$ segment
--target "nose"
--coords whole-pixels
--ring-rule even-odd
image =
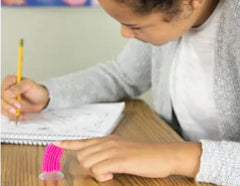
[[[130,30],[132,29],[124,25],[121,25],[121,35],[125,38],[129,38],[127,39],[134,38],[134,34],[132,30]]]

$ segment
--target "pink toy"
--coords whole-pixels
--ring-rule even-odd
[[[54,145],[51,144],[47,146],[44,153],[42,165],[42,170],[43,172],[47,172],[60,171],[61,169],[60,161],[63,151],[64,150]]]
[[[47,180],[53,180],[62,179],[64,176],[62,172],[60,172],[61,168],[60,160],[63,153],[63,149],[52,144],[49,144],[46,148],[44,154],[42,164],[42,172],[39,176],[40,179]]]

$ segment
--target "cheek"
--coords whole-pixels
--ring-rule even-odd
[[[164,44],[171,41],[176,39],[180,37],[184,34],[185,30],[184,31],[183,27],[171,25],[169,24],[161,24],[161,26],[156,26],[155,28],[139,30],[134,31],[134,37],[139,40],[155,44]]]
[[[145,29],[137,31],[134,32],[135,38],[148,42],[162,42],[160,41],[164,40],[170,36],[168,32],[167,32],[165,28],[164,29],[162,28],[152,28],[150,29]]]

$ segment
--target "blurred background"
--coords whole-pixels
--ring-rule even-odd
[[[25,5],[26,6],[20,7],[6,5],[2,7],[2,21],[1,62],[1,79],[8,74],[16,74],[19,38],[24,38],[23,76],[38,81],[85,69],[98,63],[105,62],[106,60],[113,59],[119,54],[128,41],[120,36],[120,24],[107,15],[100,7],[88,7],[68,7],[64,6],[54,7],[49,6],[45,7],[41,7],[37,6],[29,7]],[[152,105],[151,90],[139,97],[144,100],[150,105]]]

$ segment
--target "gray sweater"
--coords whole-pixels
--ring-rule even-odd
[[[51,79],[42,83],[49,89],[51,102],[49,104],[48,109],[77,106],[86,103],[91,103],[107,101],[116,101],[124,98],[137,96],[149,89],[152,88],[154,109],[163,118],[175,129],[178,127],[174,121],[173,113],[169,89],[169,76],[172,63],[179,40],[173,41],[163,46],[159,47],[148,44],[135,40],[130,40],[126,47],[116,60],[108,61],[106,63],[97,65],[85,71],[69,74],[62,77]],[[240,84],[240,0],[225,0],[223,11],[218,29],[215,52],[214,91],[216,105],[218,112],[218,124],[222,141],[213,141],[206,139],[201,140],[203,153],[202,151],[200,169],[196,178],[197,181],[226,185],[240,185]]]

